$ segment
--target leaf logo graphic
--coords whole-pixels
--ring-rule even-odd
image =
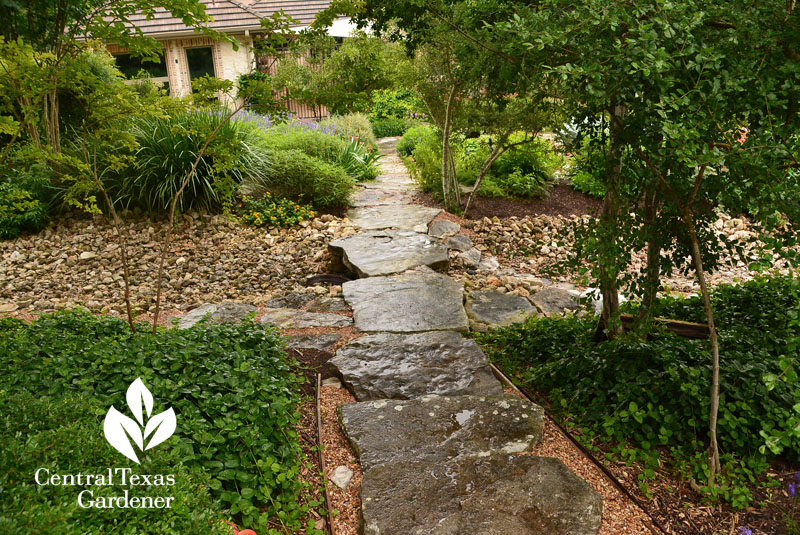
[[[108,442],[121,453],[138,464],[140,462],[132,443],[136,445],[139,451],[145,451],[167,440],[174,432],[176,428],[176,416],[172,408],[151,417],[153,406],[153,397],[139,377],[127,388],[126,399],[129,408],[136,420],[130,418],[120,412],[112,405],[107,414],[104,421],[104,434]],[[150,438],[145,447],[148,436]]]

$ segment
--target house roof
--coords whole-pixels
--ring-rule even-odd
[[[331,2],[330,0],[312,0],[308,1],[296,0],[258,0],[247,6],[252,10],[257,12],[263,17],[267,17],[282,9],[286,15],[288,15],[297,20],[300,25],[310,25],[314,20],[316,14],[328,8]]]
[[[263,15],[238,1],[232,0],[199,0],[205,7],[205,12],[214,20],[207,25],[208,27],[215,30],[228,33],[253,29],[260,27],[260,21]],[[131,22],[145,34],[156,38],[169,34],[194,33],[192,29],[187,27],[180,18],[174,17],[165,9],[160,7],[155,9],[155,16],[149,20],[143,15],[138,13],[130,17]]]

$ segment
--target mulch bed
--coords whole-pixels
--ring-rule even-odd
[[[470,209],[469,219],[481,219],[485,217],[494,217],[503,218],[515,216],[519,217],[543,215],[568,217],[586,215],[598,215],[602,206],[602,201],[588,196],[565,184],[556,184],[549,190],[549,194],[546,198],[529,200],[476,197]],[[430,193],[417,193],[412,202],[426,206],[441,207],[441,203],[436,202]]]

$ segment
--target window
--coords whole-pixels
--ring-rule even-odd
[[[199,48],[192,48],[186,49],[186,54],[190,79],[194,79],[206,75],[215,76],[213,55],[211,47],[203,47]]]
[[[148,77],[155,83],[162,84],[169,92],[169,80],[164,55],[160,53],[158,62],[145,61],[140,57],[135,56],[131,54],[119,54],[114,56],[116,64],[119,69],[126,79],[131,80],[144,77]]]

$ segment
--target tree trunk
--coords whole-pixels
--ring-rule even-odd
[[[442,132],[442,182],[444,201],[444,205],[448,210],[451,206],[451,202],[450,191],[453,173],[451,174],[450,170],[452,159],[450,153],[450,132],[452,117],[452,106],[457,88],[454,84],[446,102],[444,122]]]
[[[615,264],[616,256],[617,229],[619,213],[619,187],[621,179],[622,163],[622,147],[620,138],[622,132],[625,110],[624,106],[618,105],[613,107],[610,131],[608,162],[608,179],[600,219],[601,231],[607,233],[604,241],[609,249],[603,255],[601,251],[599,265],[599,282],[603,303],[601,321],[606,331],[609,340],[615,337],[621,330],[617,318],[619,314],[618,279],[618,270]]]
[[[710,402],[709,427],[709,484],[713,484],[715,477],[721,470],[720,457],[717,439],[717,423],[719,406],[720,386],[720,366],[719,347],[709,290],[706,280],[695,227],[690,209],[684,209],[683,219],[690,238],[693,262],[700,286],[707,321],[709,329],[712,353],[712,380]]]
[[[658,290],[660,285],[661,249],[661,235],[656,226],[656,219],[659,205],[658,198],[658,187],[654,185],[645,192],[644,221],[645,230],[647,234],[646,274],[641,306],[637,319],[634,326],[634,330],[644,333],[649,332],[653,317],[653,309],[656,303]]]

